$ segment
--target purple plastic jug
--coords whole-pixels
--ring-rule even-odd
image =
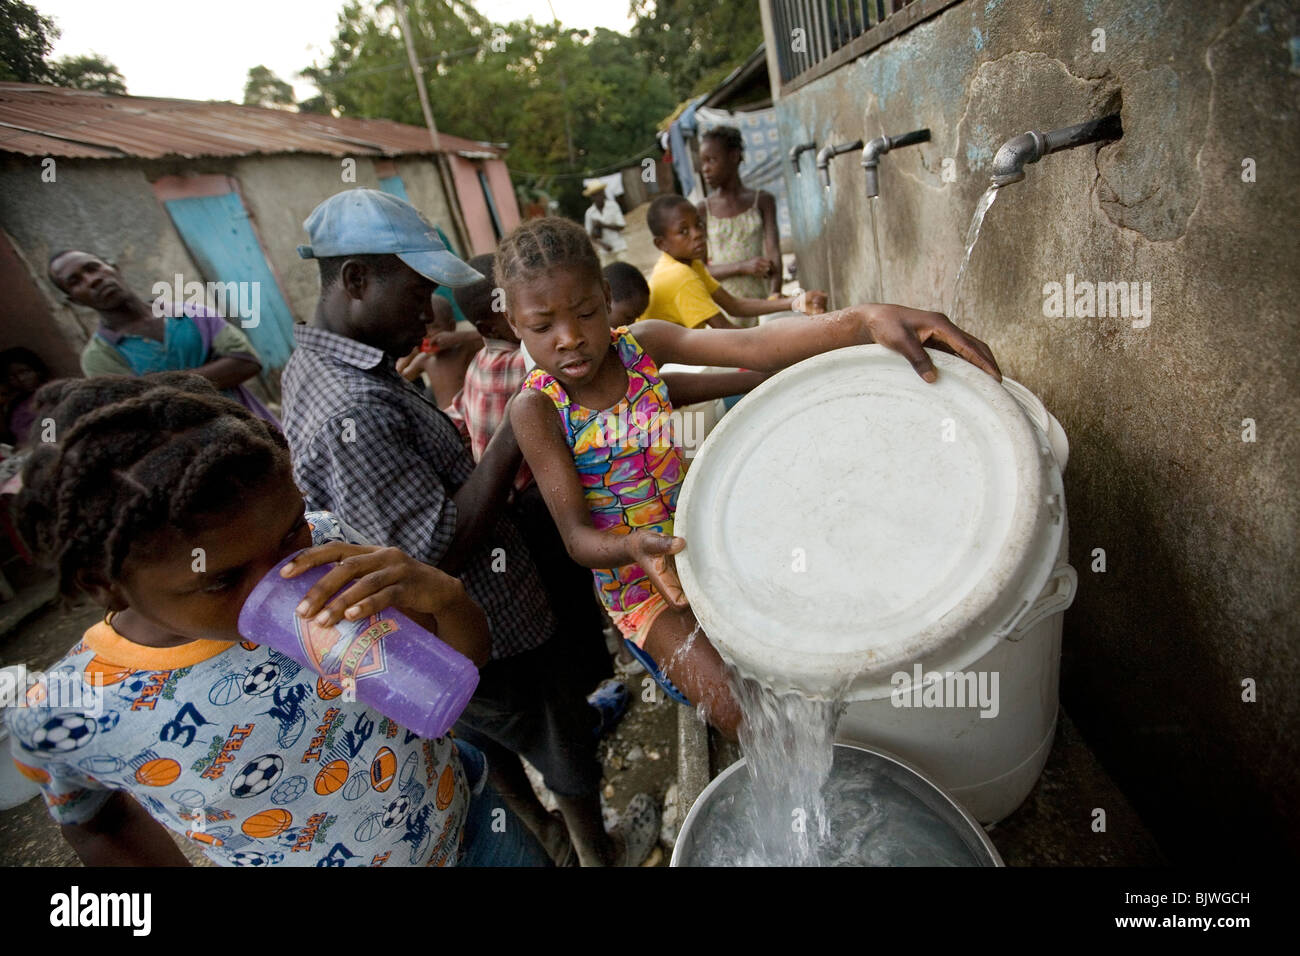
[[[297,555],[282,560],[255,586],[243,606],[238,621],[240,633],[249,641],[268,645],[310,669],[341,690],[352,683],[356,699],[424,738],[444,736],[464,710],[478,683],[479,673],[473,662],[392,607],[359,621],[342,620],[327,628],[299,616],[295,610],[310,588],[334,567],[333,563],[317,567],[285,580],[279,570]]]

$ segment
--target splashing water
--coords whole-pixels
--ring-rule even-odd
[[[822,840],[818,848],[822,866],[955,866],[990,865],[987,855],[971,832],[954,824],[951,813],[945,816],[940,802],[919,792],[906,774],[891,770],[883,761],[862,751],[842,747],[837,749],[833,771],[823,790],[827,815],[834,825],[833,839]],[[737,773],[725,781],[696,824],[697,842],[689,846],[685,863],[692,866],[769,866],[779,862],[754,840],[755,789],[747,774]]]
[[[968,266],[972,252],[979,235],[984,219],[995,200],[999,190],[997,186],[990,186],[981,197],[976,208],[967,233],[964,257],[960,266],[954,286],[952,303],[948,317],[955,322],[959,322],[958,305],[960,301],[960,292],[963,278]]]
[[[733,686],[745,717],[739,738],[752,784],[753,800],[747,814],[751,831],[747,843],[761,865],[821,866],[824,846],[831,838],[830,819],[822,791],[832,768],[834,730],[844,706],[837,701],[812,700],[797,694],[778,694],[757,682],[733,673]]]
[[[703,633],[702,626],[697,622],[693,630],[671,654],[659,671],[667,677],[671,672],[676,670],[679,664],[685,662],[695,643],[697,638]]]

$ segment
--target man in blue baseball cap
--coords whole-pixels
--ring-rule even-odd
[[[297,346],[282,376],[284,430],[291,448],[294,477],[310,508],[333,512],[370,542],[393,547],[458,577],[489,618],[493,658],[481,669],[478,690],[456,727],[457,737],[487,752],[490,782],[558,863],[576,856],[585,864],[639,863],[650,853],[659,828],[639,820],[614,845],[603,832],[599,802],[600,767],[594,756],[598,716],[570,676],[553,614],[533,560],[505,505],[521,456],[507,420],[476,464],[455,426],[421,390],[397,373],[394,363],[422,339],[437,285],[463,286],[483,277],[448,251],[428,222],[409,203],[373,189],[349,189],[322,202],[304,222],[310,241],[297,251],[319,263],[322,295],[310,324],[294,326]],[[517,754],[536,766],[557,798],[564,820],[548,815],[532,791]]]

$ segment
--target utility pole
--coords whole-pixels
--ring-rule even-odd
[[[459,232],[459,238],[468,255],[471,248],[470,233],[461,208],[449,162],[443,151],[429,100],[423,73],[415,49],[404,0],[394,0],[400,30],[403,36],[408,57],[415,81],[423,115],[431,140],[434,153],[433,162],[437,171],[445,202],[452,218],[453,231]]]
[[[441,144],[429,101],[422,70],[417,57],[413,42],[404,0],[394,0],[399,26],[403,36],[410,65],[415,79],[420,102],[426,126],[430,134],[434,151],[441,154]]]

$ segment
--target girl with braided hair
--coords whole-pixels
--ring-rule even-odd
[[[834,348],[877,342],[904,354],[927,382],[938,376],[922,344],[949,348],[995,377],[1001,376],[988,346],[959,329],[941,314],[892,305],[862,305],[818,316],[781,318],[753,329],[690,329],[671,322],[650,320],[611,330],[608,325],[610,290],[585,231],[567,220],[550,218],[523,222],[499,245],[494,272],[504,293],[507,319],[537,364],[510,408],[514,432],[573,560],[593,569],[600,598],[631,649],[674,699],[702,707],[715,728],[735,740],[741,718],[722,660],[705,635],[695,639],[698,626],[670,561],[686,544],[673,534],[673,518],[684,467],[680,443],[670,428],[672,401],[658,370],[664,363],[747,368],[770,373]]]
[[[221,865],[348,865],[546,861],[524,826],[509,827],[511,846],[485,824],[498,800],[466,775],[482,757],[448,738],[421,740],[237,628],[239,613],[252,587],[284,557],[302,551],[281,573],[289,578],[315,566],[337,562],[298,606],[299,616],[325,628],[394,606],[480,665],[488,658],[487,620],[457,579],[392,549],[367,546],[332,514],[305,511],[282,433],[192,373],[167,373],[139,378],[120,376],[50,382],[36,394],[37,422],[56,440],[36,444],[16,504],[21,534],[55,570],[63,598],[89,597],[108,612],[28,693],[28,706],[6,710],[18,769],[40,783],[51,813],[86,864],[185,864],[167,828]],[[400,786],[385,791],[400,767]]]

